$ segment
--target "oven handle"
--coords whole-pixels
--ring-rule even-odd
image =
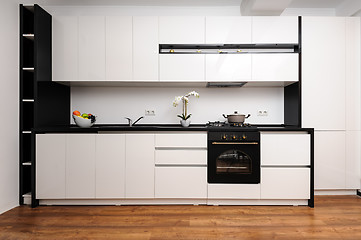
[[[258,142],[212,142],[213,145],[258,145]]]

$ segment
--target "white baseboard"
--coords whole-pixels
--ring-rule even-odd
[[[358,190],[354,189],[348,190],[344,190],[340,189],[342,190],[315,190],[314,193],[316,195],[357,195],[356,191]]]

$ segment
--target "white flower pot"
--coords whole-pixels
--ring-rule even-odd
[[[181,119],[183,120],[180,120],[180,122],[183,128],[184,127],[189,127],[190,123],[191,123],[190,119],[185,120]]]

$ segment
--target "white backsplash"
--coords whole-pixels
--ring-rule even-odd
[[[77,110],[83,113],[92,113],[98,116],[97,123],[104,124],[122,124],[127,123],[126,116],[134,119],[145,115],[145,110],[156,110],[156,116],[147,116],[139,122],[144,124],[157,123],[179,123],[179,118],[175,116],[182,113],[182,106],[173,107],[172,103],[175,97],[185,94],[193,90],[199,92],[201,98],[190,97],[190,103],[187,111],[192,114],[191,119],[192,123],[203,124],[210,120],[213,121],[217,120],[224,121],[222,114],[230,114],[235,111],[246,114],[250,113],[252,116],[245,121],[251,123],[283,124],[284,114],[283,110],[284,104],[284,98],[283,88],[207,88],[203,87],[197,88],[170,88],[166,87],[160,88],[151,87],[147,88],[137,87],[71,87],[71,111]],[[268,116],[257,116],[257,110],[268,110]]]

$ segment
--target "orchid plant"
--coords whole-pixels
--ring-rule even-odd
[[[199,93],[195,92],[197,91],[193,91],[183,96],[177,96],[173,102],[173,106],[176,107],[177,107],[182,100],[183,104],[183,113],[180,115],[176,115],[183,120],[186,120],[190,118],[191,116],[191,114],[188,114],[187,111],[187,106],[189,103],[189,98],[190,96],[194,96],[198,98],[199,98]]]

